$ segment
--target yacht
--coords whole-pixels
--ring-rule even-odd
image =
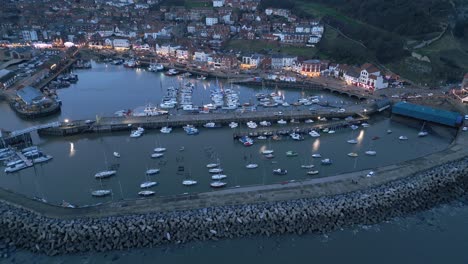
[[[308,169],[315,167],[313,164],[308,164],[304,165],[301,165],[301,168]]]
[[[6,168],[4,170],[5,173],[11,173],[16,172],[20,170],[24,169],[28,167],[24,162],[22,162],[17,164],[16,164],[12,166],[9,166]]]
[[[353,152],[346,154],[350,157],[358,157],[358,154],[354,152]]]
[[[227,175],[221,174],[215,174],[211,176],[212,180],[219,180],[227,178]]]
[[[229,123],[229,127],[232,128],[237,128],[238,127],[238,123],[234,122],[230,122],[232,123]]]
[[[197,128],[193,127],[190,127],[186,129],[185,130],[186,134],[189,135],[196,135],[200,132],[199,131]]]
[[[251,121],[250,121],[246,123],[249,128],[253,129],[257,128],[257,124],[255,122]]]
[[[280,175],[285,175],[287,174],[287,170],[285,169],[277,168],[279,169],[274,169],[273,172],[273,174]]]
[[[330,130],[329,129],[328,134],[333,134],[337,131],[333,130]]]
[[[313,156],[311,157],[316,158],[321,158],[322,157],[321,154],[316,153],[311,155]]]
[[[365,128],[369,127],[370,125],[367,123],[362,123],[361,126]]]
[[[271,122],[265,121],[261,121],[259,124],[262,126],[271,126]]]
[[[210,163],[205,166],[208,168],[215,168],[219,166],[221,164],[217,163]]]
[[[264,150],[262,150],[261,153],[265,155],[267,154],[271,154],[275,151],[274,150],[266,149]]]
[[[155,194],[155,192],[153,191],[147,190],[142,191],[138,192],[138,195],[143,196],[150,196]]]
[[[304,137],[302,135],[295,133],[294,133],[290,134],[290,135],[293,140],[300,141],[304,140]]]
[[[113,152],[113,156],[117,158],[120,158],[121,157],[119,153],[117,152]]]
[[[205,128],[212,128],[216,127],[216,124],[213,122],[209,122],[203,125]]]
[[[365,154],[370,156],[374,156],[378,153],[376,151],[368,150],[370,151],[365,151]]]
[[[286,121],[282,119],[281,119],[276,122],[279,124],[287,124],[287,121]]]
[[[92,196],[99,197],[103,197],[111,194],[111,190],[96,190],[91,192]]]
[[[151,153],[151,158],[160,158],[164,156],[164,153],[153,153],[152,155]]]
[[[154,148],[153,151],[156,152],[165,152],[166,150],[166,148],[160,147],[156,148]]]
[[[185,180],[181,183],[185,186],[189,186],[196,185],[197,183],[197,181],[193,180]]]
[[[160,129],[161,134],[162,133],[167,133],[165,134],[170,133],[171,133],[172,129],[171,127],[165,127],[167,126],[163,127]]]
[[[307,175],[315,175],[319,173],[319,171],[318,170],[312,170],[314,171],[309,171],[308,170]]]
[[[52,159],[53,157],[50,155],[42,155],[32,160],[34,164],[39,163],[47,162],[48,161]]]
[[[247,169],[254,169],[258,167],[258,164],[252,163],[248,164],[246,166]]]
[[[213,169],[209,169],[209,173],[214,173],[215,174],[224,172],[223,171],[223,169],[221,168],[211,168]]]
[[[130,135],[131,138],[137,138],[142,136],[142,132],[141,132],[137,130],[133,131],[132,131]]]
[[[313,130],[309,132],[309,135],[312,137],[320,137],[320,134],[314,130]]]
[[[107,178],[116,174],[117,171],[113,170],[110,170],[106,171],[102,171],[95,174],[95,178]]]
[[[305,120],[306,125],[307,124],[313,123],[315,122],[311,119],[306,119],[308,120]]]
[[[213,182],[209,185],[214,188],[219,188],[223,187],[227,185],[227,183],[218,181],[214,182]]]
[[[143,182],[141,185],[140,183],[140,188],[144,189],[149,188],[150,188],[157,185],[159,183],[152,181],[147,181]]]
[[[322,160],[321,159],[321,164],[324,165],[331,165],[332,163],[331,159],[327,158]]]
[[[346,141],[348,142],[346,143],[352,144],[356,144],[359,142],[355,139],[351,139]]]
[[[404,136],[400,136],[399,139],[400,140],[408,140],[408,137]]]
[[[359,127],[355,125],[351,125],[350,128],[353,130],[355,130],[359,128]]]
[[[281,104],[283,105],[281,106],[285,107],[289,107],[291,105],[289,103],[285,102]]]
[[[147,175],[152,175],[157,174],[161,171],[158,169],[148,169],[146,172]]]
[[[271,152],[270,154],[266,154],[265,157],[265,158],[270,159],[274,158],[274,156]]]
[[[165,71],[165,75],[169,76],[173,76],[179,74],[179,71],[178,71],[174,69],[169,69],[166,73]]]

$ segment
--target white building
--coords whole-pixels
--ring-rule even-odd
[[[271,59],[271,65],[272,69],[281,69],[285,67],[289,67],[293,66],[296,62],[297,61],[297,57],[293,56],[281,55],[273,55]]]
[[[114,39],[112,42],[114,49],[129,49],[130,47],[130,43],[128,39]]]
[[[202,51],[198,51],[194,52],[193,60],[194,59],[195,61],[202,62],[207,62],[208,60],[209,54]]]
[[[176,57],[179,59],[188,59],[189,57],[189,51],[186,49],[181,48],[176,50]]]
[[[213,7],[223,7],[224,5],[224,0],[213,0]]]
[[[384,81],[383,76],[382,78],[380,70],[373,65],[369,63],[365,63],[361,68],[361,70],[359,78],[359,82],[358,86],[360,86],[369,89],[381,89],[386,88],[388,87],[388,83]]]
[[[36,31],[34,30],[23,30],[22,32],[23,40],[26,41],[36,41],[38,40],[38,36]]]
[[[218,24],[218,18],[216,17],[206,17],[206,24],[207,26],[211,26],[217,24]]]
[[[156,53],[163,56],[176,56],[176,54],[177,50],[181,48],[180,46],[172,46],[168,44],[167,45],[163,45],[159,46],[157,43],[156,48]]]

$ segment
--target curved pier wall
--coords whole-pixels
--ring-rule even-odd
[[[216,207],[192,210],[98,218],[85,218],[70,220],[50,218],[4,203],[0,203],[0,239],[9,246],[22,248],[51,255],[89,251],[97,251],[118,250],[136,247],[146,247],[172,243],[182,243],[192,241],[214,240],[254,235],[266,235],[287,233],[326,232],[357,224],[373,224],[395,217],[430,208],[438,204],[448,202],[464,194],[468,189],[468,157],[461,159],[416,174],[410,177],[392,182],[373,188],[335,196],[245,205]]]

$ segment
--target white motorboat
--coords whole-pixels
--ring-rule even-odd
[[[154,152],[165,152],[166,150],[166,148],[160,147],[156,148],[154,148]]]
[[[111,194],[111,190],[96,190],[91,192],[92,196],[99,197],[103,197]]]
[[[161,134],[162,133],[171,133],[172,129],[171,127],[165,127],[167,126],[163,127],[160,129]]]
[[[283,124],[281,125],[286,124],[287,124],[287,121],[286,121],[282,119],[281,119],[276,122],[279,124]]]
[[[205,128],[213,128],[217,125],[213,122],[209,122],[203,125]]]
[[[315,175],[319,173],[319,171],[318,170],[312,170],[314,171],[309,171],[308,170],[307,175]]]
[[[369,151],[365,151],[365,154],[371,156],[375,156],[377,153],[378,152],[371,150],[367,150]]]
[[[259,124],[262,126],[271,126],[271,122],[265,121],[261,121]]]
[[[322,131],[322,132],[327,133],[330,131],[329,128],[324,128]]]
[[[257,139],[262,140],[264,140],[268,138],[265,136],[258,136]]]
[[[141,185],[140,183],[140,188],[144,189],[149,188],[150,188],[157,185],[158,183],[154,181],[147,181],[143,182]]]
[[[140,132],[136,130],[134,131],[132,131],[130,135],[131,138],[137,138],[141,136],[142,136],[142,132]]]
[[[374,171],[370,171],[366,176],[366,177],[370,177],[375,176],[375,172]]]
[[[153,175],[158,173],[161,171],[158,169],[148,169],[146,172],[147,175]]]
[[[306,125],[307,124],[313,123],[315,122],[311,119],[306,119],[308,120],[305,120]]]
[[[11,173],[16,172],[20,170],[24,169],[28,167],[24,162],[20,163],[19,163],[12,166],[10,166],[4,169],[4,172],[7,173]]]
[[[418,137],[424,137],[428,135],[428,132],[424,131],[422,131],[418,133]]]
[[[227,175],[221,174],[216,174],[211,176],[212,180],[219,180],[227,178]]]
[[[270,149],[264,149],[266,150],[262,150],[261,153],[265,155],[270,154],[271,154],[275,151]]]
[[[320,137],[320,134],[314,130],[313,130],[309,132],[309,135],[312,137]]]
[[[33,163],[35,164],[37,163],[41,163],[46,162],[52,159],[53,157],[50,155],[43,155],[39,157],[33,159]]]
[[[387,129],[387,134],[391,134],[392,132],[393,131],[389,129],[388,131]]]
[[[333,130],[330,130],[329,129],[328,134],[333,134],[337,131]]]
[[[361,126],[365,128],[369,127],[370,125],[367,123],[362,123]]]
[[[287,170],[285,169],[277,168],[279,169],[274,169],[273,172],[273,174],[279,175],[283,175],[287,174]]]
[[[346,143],[352,144],[356,144],[359,142],[355,139],[351,139],[346,141],[348,142]]]
[[[137,130],[138,132],[142,133],[146,130],[144,128],[140,127],[138,127]]]
[[[310,169],[316,166],[312,164],[304,164],[306,165],[301,165],[301,168],[306,169]]]
[[[210,163],[205,166],[208,168],[215,168],[219,166],[221,164],[217,163]]]
[[[359,128],[359,127],[355,125],[351,125],[350,128],[353,130],[355,130]]]
[[[151,158],[160,158],[164,156],[164,153],[153,153],[152,155],[151,153]]]
[[[215,174],[223,172],[223,169],[221,168],[211,168],[213,169],[209,169],[209,173],[215,173]]]
[[[20,151],[23,153],[29,152],[32,151],[37,151],[39,150],[37,146],[32,146],[30,147],[24,148]]]
[[[250,121],[246,123],[249,128],[253,129],[257,128],[257,124],[255,122],[251,121]]]
[[[316,158],[321,158],[322,157],[321,154],[316,153],[311,155],[313,156],[311,157]]]
[[[285,107],[289,107],[291,105],[289,103],[285,102],[281,104],[283,105],[281,106]]]
[[[193,180],[185,180],[181,183],[185,186],[189,186],[196,185],[197,183],[197,181]]]
[[[24,163],[24,161],[20,159],[16,159],[18,160],[15,160],[8,162],[5,164],[7,167],[11,167],[21,163]]]
[[[105,178],[115,175],[117,171],[113,170],[110,170],[106,171],[102,171],[95,174],[95,178]]]
[[[321,159],[321,164],[324,165],[331,165],[332,163],[331,159],[327,158],[322,160]]]
[[[138,192],[138,195],[143,196],[150,196],[155,194],[155,192],[153,191],[147,190],[142,191]]]
[[[231,122],[229,125],[230,128],[234,128],[238,127],[238,123],[234,122]]]
[[[218,181],[214,182],[213,182],[209,185],[214,188],[219,188],[223,187],[227,185],[227,183]]]
[[[400,136],[399,139],[400,140],[408,140],[408,137],[404,136]]]
[[[299,141],[304,140],[304,137],[297,133],[294,133],[290,134],[290,135],[293,140]]]
[[[258,167],[258,164],[252,163],[248,164],[246,166],[247,169],[254,169]]]
[[[353,152],[346,154],[350,157],[358,157],[358,154],[354,152]]]
[[[117,152],[113,152],[113,156],[117,158],[120,158],[121,157],[119,153]]]

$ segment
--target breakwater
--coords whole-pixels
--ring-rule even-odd
[[[4,202],[0,202],[0,237],[3,243],[11,247],[17,247],[52,255],[76,252],[118,250],[137,247],[147,247],[173,243],[222,239],[255,235],[267,235],[287,233],[329,232],[340,228],[358,224],[373,224],[395,217],[430,208],[438,204],[448,202],[464,194],[468,189],[468,158],[464,157],[416,173],[409,177],[389,182],[379,186],[362,190],[330,196],[297,199],[286,201],[262,202],[260,191],[258,203],[242,205],[230,205],[175,211],[166,211],[143,214],[101,217],[86,217],[71,219],[47,217],[17,206]]]

